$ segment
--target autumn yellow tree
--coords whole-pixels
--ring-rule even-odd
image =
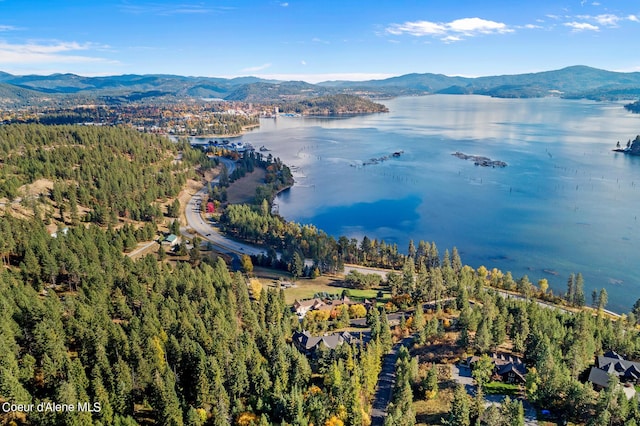
[[[538,281],[538,285],[540,289],[543,294],[546,293],[547,290],[549,286],[548,280],[545,278],[543,278]]]

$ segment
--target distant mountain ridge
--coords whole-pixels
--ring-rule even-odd
[[[0,71],[0,105],[21,105],[39,103],[48,100],[77,102],[81,99],[106,102],[149,101],[161,101],[172,102],[190,99],[217,98],[236,101],[265,102],[297,101],[308,98],[336,94],[356,94],[373,98],[390,97],[406,95],[445,94],[474,94],[510,98],[519,98],[555,96],[601,100],[608,99],[637,99],[640,95],[640,72],[626,73],[609,71],[583,66],[573,66],[557,70],[522,74],[479,77],[475,78],[426,73],[414,73],[380,80],[358,81],[330,81],[314,84],[298,81],[285,81],[267,80],[256,77],[222,78],[154,74],[144,75],[131,74],[118,76],[86,77],[70,74],[34,75],[17,76]]]

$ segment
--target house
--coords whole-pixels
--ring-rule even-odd
[[[595,388],[599,390],[608,387],[610,381],[610,377],[614,375],[618,377],[621,383],[640,384],[640,363],[626,360],[624,357],[614,351],[607,351],[601,356],[596,357],[596,366],[592,367],[589,373],[588,381],[592,383]]]
[[[309,310],[317,310],[326,305],[322,300],[318,298],[313,298],[315,299],[300,301],[296,300],[293,305],[293,309],[300,319],[304,318]]]
[[[332,311],[340,306],[345,305],[349,306],[353,304],[357,304],[358,302],[353,301],[345,295],[337,299],[322,299],[317,297],[313,299],[301,301],[296,300],[293,305],[293,309],[300,319],[304,318],[307,313],[311,310]]]
[[[320,336],[312,336],[307,330],[302,332],[295,332],[292,337],[292,341],[298,350],[308,356],[313,355],[321,346],[325,349],[334,349],[344,343],[350,344],[358,342],[360,340],[348,332],[342,332]]]
[[[164,245],[168,245],[169,247],[173,247],[179,244],[180,240],[178,236],[174,234],[170,234],[163,239],[161,244]]]
[[[500,376],[502,381],[506,383],[515,384],[524,384],[526,381],[525,377],[526,373],[526,369],[523,364],[519,364],[511,362],[500,367],[496,367],[495,373]]]
[[[517,384],[524,384],[526,381],[525,377],[527,370],[521,358],[514,355],[501,353],[492,353],[489,355],[494,366],[494,375],[499,376],[502,381],[506,383]],[[467,358],[466,363],[472,368],[475,363],[481,358],[477,356],[472,356]]]

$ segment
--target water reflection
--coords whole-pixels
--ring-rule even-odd
[[[512,270],[515,276],[528,274],[532,281],[546,277],[556,291],[563,291],[570,272],[583,272],[588,289],[607,287],[612,307],[628,309],[633,302],[627,294],[640,295],[640,267],[630,254],[640,249],[640,228],[636,216],[639,210],[640,160],[611,152],[616,141],[636,137],[640,117],[628,114],[620,104],[555,99],[496,99],[478,96],[431,96],[386,100],[391,113],[343,118],[284,118],[263,121],[260,129],[242,137],[256,146],[264,145],[295,169],[297,183],[288,194],[278,199],[280,213],[289,219],[315,223],[332,234],[381,238],[405,247],[410,239],[434,241],[442,248],[458,246],[467,263]],[[509,163],[505,169],[482,168],[450,155],[455,151],[484,156]],[[363,161],[403,150],[402,157],[364,167]],[[402,220],[407,211],[417,216]],[[406,200],[416,200],[409,207]]]

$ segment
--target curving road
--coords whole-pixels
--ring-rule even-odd
[[[186,226],[181,228],[181,233],[185,236],[192,238],[194,235],[186,230],[190,229],[201,237],[204,241],[208,242],[217,250],[226,253],[239,255],[244,254],[252,255],[267,254],[266,249],[257,247],[244,243],[233,240],[221,234],[218,228],[214,226],[203,218],[200,213],[202,200],[207,198],[207,187],[206,185],[191,197],[185,209],[185,214],[187,222]],[[220,158],[221,162],[226,165],[229,175],[235,170],[235,162],[229,159],[224,158]],[[213,184],[218,184],[219,177],[212,181]]]

